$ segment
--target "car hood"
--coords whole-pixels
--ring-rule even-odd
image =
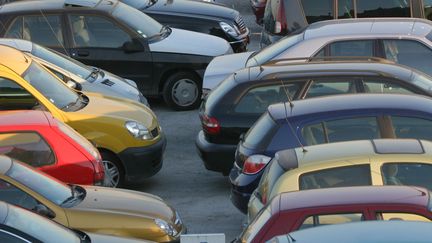
[[[138,89],[130,84],[125,80],[124,79],[105,71],[103,71],[104,75],[100,75],[100,76],[94,83],[113,90],[118,93],[119,93],[119,95],[127,98],[131,96],[136,96],[136,98],[139,94],[139,93]]]
[[[215,87],[226,78],[230,75],[236,71],[245,67],[248,59],[252,54],[254,52],[245,52],[242,53],[227,55],[217,57],[212,60],[207,67],[204,75],[203,84],[203,89],[212,89]]]
[[[171,34],[167,37],[159,41],[149,44],[151,52],[177,53],[194,55],[211,56],[211,57],[232,53],[232,49],[228,42],[221,38],[214,36],[180,29],[172,28]]]
[[[220,18],[230,19],[234,20],[239,13],[235,10],[230,8],[219,5],[206,2],[197,1],[181,0],[171,0],[173,1],[165,0],[158,0],[154,5],[144,10],[146,12],[166,12],[179,14],[198,15],[202,15]]]
[[[129,190],[100,187],[85,187],[86,191],[86,198],[70,210],[89,211],[106,214],[119,214],[156,219],[157,218],[162,219],[168,222],[173,222],[176,216],[174,210],[160,198],[150,194]]]

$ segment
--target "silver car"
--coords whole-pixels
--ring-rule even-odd
[[[69,87],[79,90],[90,92],[100,93],[104,95],[133,100],[149,106],[147,100],[137,88],[135,81],[124,79],[118,76],[103,70],[93,67],[87,66],[69,57],[26,40],[18,39],[0,39],[0,45],[4,45],[12,47],[31,55],[34,59],[47,68],[68,84]]]
[[[221,56],[214,58],[205,71],[203,86],[204,93],[209,91],[231,74],[243,68],[262,65],[271,61],[290,58],[337,56],[372,56],[384,58],[419,70],[432,76],[432,69],[430,65],[432,61],[432,22],[424,19],[406,18],[382,18],[380,19],[350,19],[323,21],[312,24],[300,33],[286,37],[275,43],[257,52],[250,52]]]

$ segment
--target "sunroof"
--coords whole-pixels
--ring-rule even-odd
[[[422,145],[420,141],[415,139],[375,139],[377,140],[372,140],[374,147],[375,152],[379,154],[423,154],[424,150]]]

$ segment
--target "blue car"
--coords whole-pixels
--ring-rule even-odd
[[[340,95],[300,100],[289,103],[281,103],[269,106],[267,111],[259,119],[239,143],[237,147],[234,166],[230,173],[230,181],[232,185],[231,200],[238,209],[245,213],[247,209],[247,204],[252,193],[256,188],[266,166],[277,151],[287,149],[310,145],[344,141],[383,138],[410,138],[432,140],[432,99],[425,96],[396,94],[361,94],[357,95]]]

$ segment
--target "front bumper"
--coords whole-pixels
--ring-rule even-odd
[[[142,183],[145,179],[154,175],[162,168],[163,155],[166,145],[166,139],[163,133],[160,133],[161,139],[155,144],[149,146],[129,148],[119,153],[119,156],[125,169],[125,177],[126,183]]]
[[[236,145],[228,144],[219,144],[209,143],[205,138],[204,133],[201,129],[196,139],[196,144],[197,150],[199,155],[203,161],[206,168],[212,171],[221,172],[225,175],[227,175],[232,167],[235,156]]]
[[[235,207],[241,211],[241,212],[246,214],[248,210],[248,203],[254,190],[257,188],[262,174],[262,172],[252,175],[242,173],[242,170],[234,162],[234,166],[231,171],[229,175],[229,179],[231,184],[231,193],[230,197],[231,201]]]

